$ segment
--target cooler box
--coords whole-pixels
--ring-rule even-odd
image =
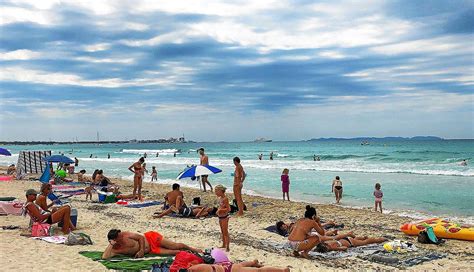
[[[75,228],[76,226],[77,228],[77,220],[78,214],[77,209],[71,209],[71,221]],[[63,222],[62,221],[58,223],[58,227],[62,227],[63,226]]]
[[[106,198],[107,195],[103,194],[100,194],[99,192],[98,196],[99,202],[104,202]]]

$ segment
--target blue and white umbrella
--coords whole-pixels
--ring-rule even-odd
[[[223,171],[215,167],[208,165],[195,165],[186,169],[181,173],[178,175],[177,179],[190,178],[205,175],[215,174]]]

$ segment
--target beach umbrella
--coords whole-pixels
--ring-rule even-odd
[[[180,173],[176,179],[190,178],[198,176],[214,174],[221,172],[223,171],[215,167],[208,165],[195,165],[186,169],[181,173]]]
[[[53,162],[58,163],[70,163],[68,164],[74,163],[74,160],[66,156],[62,155],[54,155],[46,157],[43,160],[49,163]]]
[[[1,148],[0,149],[0,155],[11,156],[11,154],[7,149]]]

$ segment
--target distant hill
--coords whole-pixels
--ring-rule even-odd
[[[369,141],[401,141],[405,140],[426,141],[433,141],[444,140],[444,139],[439,137],[433,136],[416,136],[414,137],[366,137],[344,138],[314,138],[307,141],[327,141],[348,140]]]

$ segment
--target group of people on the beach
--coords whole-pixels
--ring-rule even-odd
[[[234,157],[233,162],[235,167],[233,175],[233,185],[234,201],[232,206],[226,194],[227,188],[220,184],[213,187],[206,176],[200,176],[205,193],[207,184],[217,197],[218,207],[202,206],[199,199],[195,205],[187,205],[184,199],[184,195],[178,183],[172,184],[172,190],[165,195],[165,206],[163,210],[155,213],[152,217],[159,218],[168,215],[174,215],[182,217],[196,217],[217,216],[221,232],[222,248],[229,252],[230,248],[229,221],[231,212],[235,212],[237,216],[243,215],[245,207],[242,197],[242,190],[246,175],[238,157]],[[328,230],[324,229],[335,222],[322,223],[313,207],[307,206],[304,217],[293,223],[286,224],[281,221],[276,224],[278,232],[288,234],[288,246],[292,249],[295,256],[310,257],[310,251],[314,250],[318,252],[337,251],[346,250],[351,247],[383,242],[384,238],[357,237],[351,231],[341,235],[337,230]],[[143,234],[113,229],[106,235],[109,243],[101,258],[107,259],[119,254],[140,258],[147,253],[162,255],[175,255],[182,250],[187,250],[195,252],[202,252],[202,250],[183,243],[178,243],[165,238],[159,233],[155,231],[150,231]],[[59,207],[54,207],[55,202],[47,204],[47,197],[52,189],[51,184],[46,183],[41,186],[40,194],[31,188],[26,193],[27,202],[25,206],[25,213],[29,214],[34,222],[45,222],[51,224],[63,221],[62,230],[66,234],[75,229],[71,219],[71,208],[67,205]],[[90,183],[86,190],[86,200],[92,197],[92,192],[97,185],[102,191],[115,193],[117,199],[129,198],[143,200],[142,193],[143,178],[148,171],[146,168],[145,157],[142,157],[128,168],[134,174],[133,185],[133,193],[127,196],[119,194],[119,186],[111,182],[100,169],[95,169],[91,180],[85,177],[85,169],[78,172],[78,181]],[[235,264],[230,262],[213,264],[200,264],[191,266],[185,271],[222,271],[227,272],[250,271],[290,271],[287,268],[262,267],[257,260]],[[290,184],[289,169],[285,168],[282,172],[281,177],[283,200],[290,200],[289,192]],[[343,185],[340,177],[336,176],[332,183],[331,189],[335,196],[337,204],[341,202],[343,190]],[[383,194],[380,183],[376,183],[373,194],[375,198],[375,210],[382,212],[382,200]],[[204,148],[198,149],[201,165],[209,165],[209,158],[205,153]],[[152,176],[152,181],[157,179],[156,169],[153,165]]]

